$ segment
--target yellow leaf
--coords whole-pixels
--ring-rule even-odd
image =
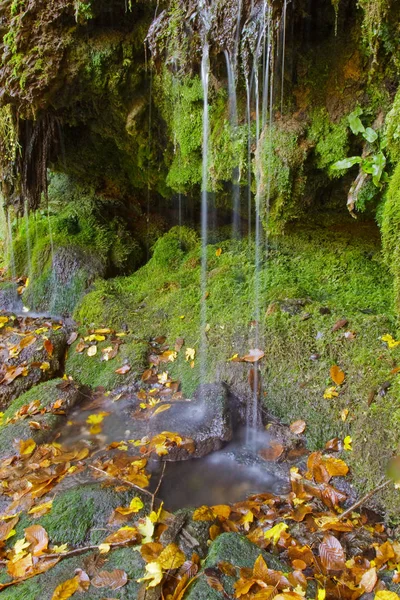
[[[142,540],[142,543],[147,543],[151,542],[153,537],[155,525],[149,517],[146,517],[144,521],[145,522],[139,523],[138,528],[139,532],[144,536],[144,540]]]
[[[79,584],[79,579],[76,577],[68,580],[60,584],[55,590],[52,597],[52,600],[67,600],[78,590]]]
[[[120,507],[115,509],[117,512],[123,515],[130,515],[130,514],[139,512],[140,510],[144,508],[144,504],[140,498],[136,497],[131,500],[129,507],[127,508]]]
[[[101,555],[102,554],[106,554],[110,551],[111,547],[110,544],[103,543],[98,546]]]
[[[96,414],[89,415],[86,420],[86,423],[92,425],[97,425],[101,423],[103,423],[102,422],[106,416],[109,416],[110,412],[100,412]]]
[[[157,562],[162,568],[164,570],[174,569],[178,568],[184,564],[185,560],[185,556],[183,552],[179,548],[176,544],[172,543],[165,547],[158,557]]]
[[[385,335],[381,337],[381,340],[387,343],[388,347],[392,349],[393,348],[397,347],[400,343],[400,341],[395,341],[393,337],[389,334],[385,334]]]
[[[185,355],[186,362],[187,361],[193,361],[195,358],[196,351],[192,348],[186,348]]]
[[[338,396],[339,395],[337,391],[335,390],[338,389],[334,386],[331,386],[325,390],[323,397],[326,399],[331,399]]]
[[[19,451],[21,455],[28,455],[32,453],[35,449],[36,447],[36,443],[31,437],[30,439],[24,440],[20,440],[19,447]]]
[[[146,565],[145,569],[147,573],[144,577],[137,580],[139,583],[145,581],[149,581],[148,588],[155,587],[162,581],[163,577],[163,573],[161,565],[157,562],[151,562]]]
[[[46,361],[42,363],[39,368],[43,371],[46,371],[50,369],[50,363]]]
[[[349,412],[349,410],[347,409],[343,409],[341,412],[341,419],[344,423],[345,422],[348,416]]]
[[[171,404],[164,404],[160,406],[154,411],[154,412],[152,416],[156,416],[155,415],[163,412],[171,408]]]
[[[264,533],[264,538],[267,539],[272,539],[274,544],[276,544],[279,540],[281,535],[288,527],[289,526],[285,523],[282,522],[277,524],[273,527]]]
[[[352,439],[350,436],[346,436],[344,439],[344,449],[348,451],[352,451]]]
[[[26,538],[24,538],[17,540],[17,541],[13,547],[13,551],[15,555],[17,555],[22,554],[23,550],[24,550],[30,546],[30,542],[28,542],[24,539]]]
[[[217,257],[221,256],[222,252],[222,249],[220,248],[218,248],[215,253]]]
[[[379,590],[375,595],[374,600],[399,600],[399,595],[394,592],[387,590]]]
[[[319,588],[318,591],[317,600],[325,600],[326,595],[326,591],[327,590]]]
[[[51,548],[51,553],[61,553],[59,554],[66,553],[68,550],[68,546],[67,544],[63,544],[61,545],[57,545]]]

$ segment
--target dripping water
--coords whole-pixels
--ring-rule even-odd
[[[284,0],[283,12],[282,19],[282,25],[283,29],[282,34],[282,54],[281,77],[281,114],[283,114],[284,90],[285,63],[286,53],[286,32],[287,10],[287,0]]]
[[[235,59],[231,60],[231,58],[228,51],[225,51],[228,79],[229,114],[230,115],[231,139],[234,147],[235,147],[238,135],[237,93],[236,84]],[[239,174],[239,166],[235,165],[232,174],[232,237],[235,239],[240,237],[240,197]]]
[[[31,243],[30,230],[29,211],[28,202],[29,201],[25,200],[24,207],[24,216],[26,232],[26,244],[27,248],[28,268],[28,277],[31,278],[32,274],[32,262]]]
[[[202,2],[203,37],[202,44],[201,78],[203,93],[203,122],[202,145],[202,183],[201,206],[201,239],[202,243],[201,252],[201,295],[200,318],[200,374],[201,382],[205,384],[207,369],[207,331],[206,333],[207,319],[206,294],[207,290],[207,252],[208,230],[208,157],[209,135],[209,109],[208,105],[209,83],[210,66],[209,61],[209,44],[208,35],[211,23],[210,22],[211,17],[209,7]]]
[[[13,238],[12,224],[11,219],[11,212],[9,208],[7,211],[7,249],[9,257],[9,267],[11,271],[12,278],[16,280],[16,267],[14,251]]]

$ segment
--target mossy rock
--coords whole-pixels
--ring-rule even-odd
[[[127,335],[120,346],[117,356],[113,359],[109,361],[101,361],[102,354],[101,350],[111,344],[106,340],[97,344],[98,348],[97,353],[94,357],[89,357],[86,352],[78,353],[76,349],[79,339],[70,347],[67,358],[65,368],[67,375],[82,384],[94,388],[98,386],[102,386],[108,390],[112,390],[121,386],[129,386],[139,379],[146,367],[149,348],[147,343],[133,335]],[[125,374],[119,374],[115,371],[126,363],[130,366],[129,372]]]
[[[80,476],[68,475],[59,487],[59,491],[54,499],[51,511],[47,514],[37,519],[33,519],[30,515],[22,515],[19,522],[16,526],[17,538],[23,537],[23,530],[33,524],[40,524],[47,530],[51,544],[56,545],[66,544],[70,547],[80,547],[99,544],[112,532],[116,530],[118,526],[109,526],[108,522],[115,508],[123,506],[128,506],[133,497],[140,496],[145,506],[144,509],[128,518],[124,524],[130,525],[145,513],[149,506],[149,497],[135,490],[121,491],[116,491],[114,486],[110,486],[94,482],[90,473],[87,483],[83,483]],[[65,490],[65,485],[70,485],[74,486]]]
[[[17,585],[2,590],[2,595],[5,600],[51,600],[57,586],[65,581],[74,577],[75,569],[81,569],[85,570],[84,561],[92,556],[91,552],[79,556],[61,560],[55,567],[43,574],[35,577]],[[139,552],[131,548],[122,548],[111,551],[107,556],[102,570],[111,571],[122,568],[128,575],[128,583],[119,590],[112,590],[108,588],[95,589],[92,585],[83,597],[88,600],[100,600],[108,596],[119,600],[137,600],[140,587],[136,580],[143,576],[144,564]],[[77,592],[71,596],[72,600],[77,600],[83,596]]]
[[[68,415],[68,411],[80,401],[81,397],[79,386],[71,382],[67,387],[63,388],[66,382],[61,379],[56,379],[42,383],[22,394],[9,405],[2,419],[3,425],[0,426],[0,459],[16,453],[17,451],[13,444],[15,440],[25,440],[31,438],[38,444],[46,442],[53,434],[55,430],[63,425],[66,421],[67,415],[44,414],[40,414],[28,419],[20,419],[14,423],[6,424],[7,418],[13,418],[16,413],[24,406],[39,399],[41,408],[48,407],[57,400],[63,400],[63,409]],[[40,425],[41,429],[32,429],[29,425],[29,420],[36,420]]]
[[[37,334],[34,343],[22,349],[18,356],[5,359],[5,365],[12,367],[22,365],[26,366],[28,371],[26,376],[19,376],[9,383],[4,383],[0,384],[0,406],[6,407],[12,399],[18,398],[22,394],[34,386],[42,382],[53,378],[59,375],[63,362],[66,347],[67,333],[63,326],[56,330],[50,329],[44,333]],[[10,346],[19,344],[21,338],[16,332],[6,339]],[[53,347],[51,357],[44,346],[46,337],[51,343]],[[40,368],[44,363],[48,363],[47,369]]]
[[[239,568],[252,568],[257,558],[262,555],[269,568],[283,572],[287,572],[290,569],[276,557],[262,550],[243,536],[235,533],[223,533],[211,544],[209,552],[203,566],[204,569],[211,568],[216,568],[221,561],[225,561]],[[204,577],[200,577],[191,587],[187,595],[185,596],[185,600],[223,600],[226,595],[211,588]],[[235,578],[231,576],[222,575],[221,580],[226,593],[233,597],[234,594],[234,583],[239,577]]]

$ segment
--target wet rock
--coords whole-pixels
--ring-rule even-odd
[[[105,264],[93,251],[76,246],[60,246],[55,248],[53,258],[50,253],[43,255],[43,260],[37,266],[37,272],[32,276],[32,280],[24,295],[24,301],[31,311],[48,312],[54,315],[64,315],[71,314],[75,306],[89,288],[96,278],[105,276]]]
[[[164,431],[176,432],[193,440],[195,447],[194,453],[189,454],[186,449],[177,447],[171,448],[167,460],[184,460],[188,458],[201,457],[221,448],[224,444],[232,439],[232,424],[227,387],[221,383],[215,384],[204,384],[199,387],[190,401],[173,401],[169,409],[154,416],[147,420],[132,419],[129,424],[131,438],[140,439],[145,436],[152,437]]]
[[[0,346],[0,382],[14,367],[26,367],[25,371],[20,374],[12,381],[5,380],[0,385],[0,407],[6,407],[13,400],[39,383],[53,378],[60,372],[66,348],[67,332],[63,327],[55,330],[51,327],[43,334],[36,334],[34,325],[32,335],[36,338],[33,343],[21,349],[16,357],[10,356],[10,349],[19,345],[22,339],[19,330],[13,331]],[[46,338],[52,344],[52,353],[48,352],[44,345]],[[28,335],[25,329],[24,336]]]
[[[171,543],[177,543],[189,560],[195,551],[202,559],[207,555],[209,547],[208,544],[210,523],[205,521],[193,521],[192,517],[194,510],[189,508],[185,508],[177,511],[167,523],[168,527],[162,534],[159,541],[165,546]]]
[[[45,443],[53,435],[55,430],[61,427],[66,423],[68,411],[82,400],[82,393],[80,387],[73,383],[66,382],[61,379],[55,379],[41,384],[25,393],[11,403],[3,417],[3,425],[0,429],[0,459],[16,454],[17,449],[14,444],[14,440],[26,440],[31,438],[38,444]],[[7,419],[13,419],[22,407],[39,400],[40,408],[50,408],[58,400],[62,400],[61,408],[65,411],[65,415],[49,413],[35,414],[27,418],[21,418],[12,423],[7,424]],[[29,424],[32,420],[40,427],[34,430]]]
[[[211,544],[209,553],[204,564],[204,569],[217,569],[220,562],[225,561],[238,568],[236,578],[222,574],[222,572],[217,571],[217,574],[221,573],[219,578],[224,587],[225,591],[230,597],[234,597],[234,583],[239,577],[239,569],[244,567],[251,568],[260,554],[263,556],[269,568],[284,572],[288,572],[288,566],[281,562],[274,556],[263,551],[258,547],[246,538],[236,533],[223,533]],[[186,600],[224,600],[224,594],[211,588],[204,577],[200,577],[192,586]]]
[[[8,312],[21,313],[23,308],[23,304],[20,296],[17,291],[18,287],[17,283],[9,282],[0,283],[0,311]]]

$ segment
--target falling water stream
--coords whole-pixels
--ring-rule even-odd
[[[207,284],[207,253],[208,231],[208,159],[209,137],[209,108],[208,104],[209,84],[210,67],[209,60],[209,41],[208,37],[211,25],[211,11],[206,1],[202,0],[201,5],[202,24],[203,28],[202,39],[202,52],[201,75],[203,94],[203,121],[202,154],[202,183],[201,206],[201,238],[202,242],[201,255],[201,283],[200,290],[201,294],[200,321],[200,377],[202,382],[206,382],[207,366],[207,334],[206,330],[207,322],[207,308],[206,304]]]

